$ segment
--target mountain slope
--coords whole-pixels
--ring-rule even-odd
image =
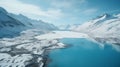
[[[7,11],[1,7],[0,8],[0,37],[9,36],[15,35],[17,33],[25,29],[25,27],[24,29],[25,25],[19,21],[15,19],[10,16],[9,16]]]
[[[10,13],[9,12],[9,16],[10,16],[20,21],[25,25],[28,27],[31,27],[32,26],[31,21],[29,18],[21,14],[17,15]]]
[[[81,24],[69,24],[67,25],[60,25],[58,26],[60,30],[71,30],[79,26]]]
[[[104,14],[104,15],[97,17],[97,18],[87,22],[81,25],[80,25],[77,27],[73,29],[72,30],[85,33],[92,37],[96,38],[100,38],[113,39],[120,40],[120,19],[119,15],[114,15]]]
[[[3,27],[10,26],[8,27],[20,26],[20,25],[23,26],[25,25],[23,24],[19,21],[13,18],[8,15],[7,11],[0,7],[0,25],[1,29]]]
[[[46,31],[57,30],[58,28],[52,24],[48,23],[46,23],[40,20],[38,21],[39,20],[34,20],[27,17],[21,14],[17,15],[10,13],[7,12],[4,8],[0,7],[0,37],[9,37],[14,36],[18,34],[22,31],[28,29],[37,29],[42,31]]]
[[[38,20],[34,20],[27,17],[21,14],[17,15],[13,14],[8,14],[11,16],[25,24],[27,27],[35,28],[41,30],[50,30],[48,31],[53,30],[57,30],[58,28],[52,24],[44,22],[45,21]]]

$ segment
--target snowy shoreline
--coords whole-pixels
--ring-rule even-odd
[[[42,59],[43,64],[42,67],[47,67],[48,65],[51,61],[51,60],[48,55],[49,55],[49,54],[52,50],[59,49],[67,48],[67,46],[65,46],[61,48],[48,49],[44,49],[45,51],[43,53],[43,61]]]
[[[41,40],[54,40],[55,39],[59,42],[59,39],[66,38],[88,38],[88,36],[84,34],[70,31],[54,31],[52,32],[38,36],[35,37],[36,39]],[[60,45],[58,47],[54,47],[57,45],[53,45],[52,49],[48,47],[49,48],[45,49],[45,53],[42,54],[46,56],[43,57],[46,57],[42,60],[44,60],[43,65],[43,67],[47,67],[48,64],[50,60],[48,56],[49,52],[50,51],[55,49],[59,49],[67,47],[67,46],[61,43],[58,43]]]
[[[1,43],[0,50],[0,67],[10,67],[8,66],[16,67],[14,66],[23,67],[45,67],[47,65],[48,61],[49,58],[47,56],[45,59],[45,55],[49,53],[45,51],[47,50],[51,50],[49,51],[56,49],[64,48],[67,47],[67,46],[59,41],[60,39],[65,38],[85,38],[89,39],[90,37],[88,35],[76,32],[68,31],[54,31],[44,34],[40,34],[39,32],[41,31],[35,30],[28,30],[23,32],[22,31],[21,36],[20,36],[13,38],[4,38],[0,39],[0,45]],[[114,47],[117,48],[117,46]],[[90,40],[92,40],[91,38]]]
[[[48,37],[51,35],[47,35],[50,33],[42,34],[40,34],[38,30],[29,30],[21,32],[21,35],[17,37],[11,38],[4,38],[0,39],[0,45],[1,43],[0,50],[0,66],[3,67],[7,67],[12,66],[12,67],[16,66],[21,67],[29,66],[27,67],[33,66],[38,67],[36,66],[42,67],[44,65],[43,60],[44,60],[43,57],[44,57],[43,55],[45,50],[48,49],[50,50],[62,48],[67,47],[64,44],[59,42],[59,39],[64,38],[79,38],[77,37],[81,38],[86,37],[85,35],[81,35],[81,32],[80,34],[78,33],[67,31],[57,31],[57,33],[53,32],[55,31],[51,32],[53,33],[52,35],[54,36]],[[54,37],[57,35],[59,37]],[[44,35],[45,39],[43,37]],[[40,38],[37,38],[38,37]]]

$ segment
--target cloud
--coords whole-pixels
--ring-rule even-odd
[[[72,6],[72,3],[70,1],[62,0],[64,1],[55,0],[53,2],[52,0],[51,6],[58,8],[68,8]]]
[[[90,15],[97,12],[98,10],[99,9],[91,8],[92,9],[87,9],[82,12],[86,15]]]
[[[82,4],[83,3],[87,3],[87,0],[79,0],[78,2]]]
[[[77,2],[78,3],[81,4],[86,2],[86,0],[51,0],[52,2],[51,2],[51,6],[56,7],[56,8],[71,8],[76,5]],[[50,1],[50,0],[49,0]]]
[[[64,16],[63,12],[59,9],[53,9],[43,10],[39,7],[35,5],[29,4],[24,3],[18,0],[1,0],[0,2],[0,6],[6,9],[7,9],[8,12],[18,14],[23,14],[30,17],[30,18],[39,19],[39,18],[40,17],[51,18],[52,19],[58,19],[62,17],[63,16]],[[34,17],[36,16],[40,16],[39,17]]]

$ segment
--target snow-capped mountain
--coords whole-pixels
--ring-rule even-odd
[[[1,7],[0,8],[0,37],[8,36],[11,35],[11,36],[23,30],[24,30],[25,25],[19,21],[8,15],[9,14],[6,10]]]
[[[77,27],[71,30],[82,32],[87,34],[92,37],[98,38],[102,38],[111,39],[118,40],[119,42],[120,38],[120,18],[119,14],[117,15],[113,15],[105,14],[96,18],[81,25],[80,25]]]
[[[44,22],[45,21],[37,20],[30,20],[33,22],[31,22],[35,29],[36,28],[40,30],[46,30],[50,31],[53,30],[57,30],[58,28],[52,24]]]
[[[0,28],[9,27],[20,26],[24,26],[24,24],[17,20],[8,15],[8,12],[4,9],[0,7]]]
[[[48,23],[45,22],[41,20],[37,20],[31,19],[21,14],[17,15],[13,14],[8,14],[11,16],[25,24],[27,27],[36,28],[40,30],[57,30],[58,28],[52,24]]]
[[[20,21],[24,24],[26,25],[24,26],[31,27],[32,26],[31,21],[29,18],[21,14],[16,15],[16,14],[9,13],[9,17],[10,16]]]
[[[21,14],[17,15],[13,14],[7,12],[4,8],[0,7],[0,37],[10,36],[14,35],[13,36],[19,33],[24,30],[34,28],[34,29],[38,29],[42,31],[46,31],[57,30],[58,28],[52,24],[48,23],[45,22],[40,20],[38,21],[39,20],[34,20],[27,17]]]
[[[69,24],[67,25],[60,25],[58,26],[60,30],[71,30],[79,26],[81,24]]]

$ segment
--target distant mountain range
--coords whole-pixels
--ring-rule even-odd
[[[10,13],[7,12],[4,8],[0,7],[0,37],[2,37],[9,36],[7,37],[15,35],[19,33],[24,30],[33,28],[34,29],[38,29],[42,31],[46,31],[57,30],[58,28],[52,24],[48,23],[45,22],[40,20],[38,21],[39,20],[34,20],[27,17],[21,14],[17,15]]]
[[[47,31],[53,30],[57,30],[58,28],[52,24],[45,22],[41,20],[34,20],[27,17],[21,14],[17,15],[13,14],[10,14],[8,15],[20,21],[24,24],[26,24],[24,25],[30,28],[36,28],[40,30],[49,30]]]
[[[62,30],[70,30],[79,32],[87,34],[91,37],[92,37],[99,40],[100,39],[105,40],[109,40],[110,42],[111,38],[113,42],[111,43],[118,43],[120,40],[120,14],[112,15],[108,14],[104,14],[104,15],[99,16],[89,21],[82,24],[65,25],[60,25],[59,28]],[[10,13],[7,12],[4,8],[0,7],[0,37],[9,36],[15,35],[19,33],[24,30],[29,29],[37,29],[43,31],[47,31],[58,30],[58,27],[55,26],[53,24],[47,23],[41,20],[34,20],[27,17],[21,14],[17,15]]]
[[[87,34],[91,37],[101,42],[108,41],[114,43],[119,43],[120,45],[120,14],[110,15],[112,14],[104,14],[102,15],[97,17],[89,21],[82,24],[78,24],[68,25],[61,25],[59,26],[61,30],[68,30],[75,31]]]
[[[71,30],[79,26],[81,24],[72,24],[64,25],[65,24],[61,25],[58,26],[60,30]]]

